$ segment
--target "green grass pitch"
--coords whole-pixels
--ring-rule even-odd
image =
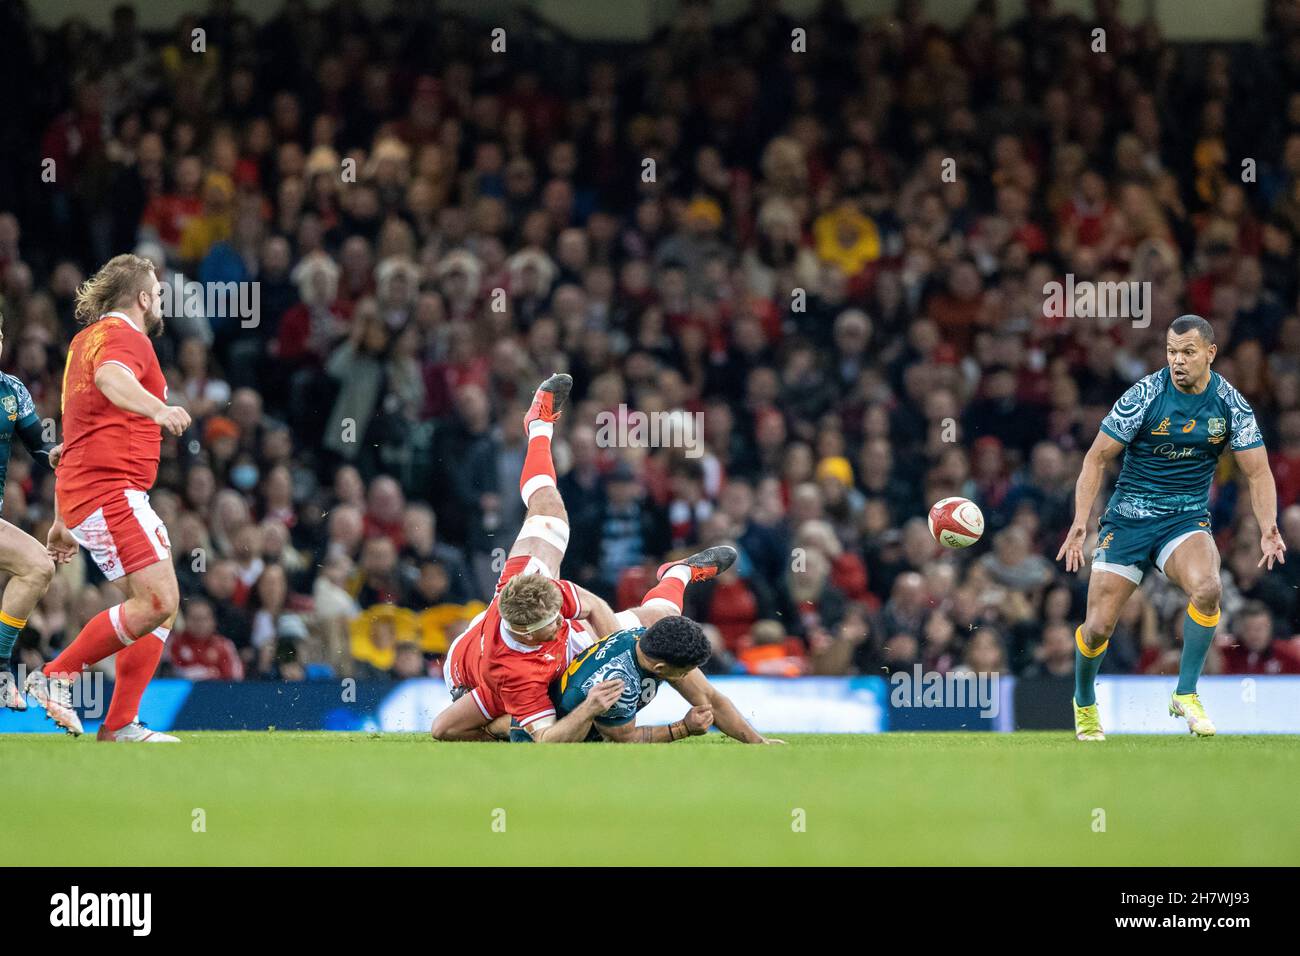
[[[50,735],[0,735],[0,764],[15,772],[6,820],[10,845],[40,846],[39,861],[48,865],[259,865],[263,864],[522,865],[804,864],[1293,865],[1300,863],[1300,829],[1291,825],[1300,785],[1300,738],[1276,736],[1214,738],[1114,736],[1101,745],[1076,744],[1069,732],[791,736],[786,747],[745,747],[716,735],[666,746],[436,744],[423,735],[254,732],[184,734],[180,746],[107,746]]]

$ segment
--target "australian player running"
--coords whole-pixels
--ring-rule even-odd
[[[18,688],[11,669],[13,649],[29,615],[45,592],[54,572],[54,564],[44,546],[35,539],[7,521],[0,519],[0,568],[10,577],[0,602],[0,706],[21,711],[27,707],[24,695]],[[43,440],[42,427],[29,392],[17,378],[0,372],[0,508],[2,503],[9,458],[14,437],[19,437],[35,459],[52,467],[57,466],[62,447]],[[3,346],[3,331],[0,323],[0,351]]]
[[[46,543],[51,555],[60,563],[71,560],[79,546],[86,548],[104,575],[124,592],[126,600],[93,617],[56,659],[28,677],[24,688],[57,724],[75,736],[83,729],[71,702],[71,685],[84,668],[116,653],[114,691],[97,739],[120,742],[175,742],[177,738],[147,729],[138,719],[139,702],[159,662],[177,612],[179,595],[166,528],[149,503],[148,491],[156,480],[162,430],[179,437],[191,422],[186,410],[166,404],[167,387],[150,338],[162,332],[162,289],[150,260],[128,254],[113,258],[77,290],[76,317],[86,327],[72,339],[64,373],[63,404],[64,451],[56,473],[56,515]]]
[[[1170,700],[1169,713],[1186,721],[1191,734],[1210,736],[1216,731],[1197,694],[1197,685],[1220,615],[1220,558],[1211,533],[1208,494],[1220,454],[1230,449],[1249,486],[1252,508],[1261,531],[1262,567],[1284,562],[1285,545],[1277,524],[1276,490],[1258,425],[1251,407],[1235,388],[1211,368],[1216,352],[1212,326],[1199,316],[1186,315],[1174,320],[1167,334],[1167,367],[1140,380],[1116,402],[1087,454],[1077,483],[1075,519],[1056,559],[1065,558],[1067,572],[1082,568],[1087,524],[1107,463],[1124,453],[1120,475],[1101,520],[1089,584],[1086,619],[1076,631],[1074,714],[1077,740],[1104,740],[1097,709],[1094,681],[1122,608],[1152,564],[1190,597],[1182,624],[1183,644],[1177,688]]]

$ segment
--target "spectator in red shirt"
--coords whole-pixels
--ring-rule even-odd
[[[318,252],[307,256],[294,269],[290,276],[297,288],[300,301],[285,312],[279,324],[277,339],[269,345],[273,357],[292,367],[307,365],[322,366],[332,347],[346,333],[345,309],[338,303],[340,268],[326,255]]]
[[[973,263],[968,261],[958,261],[949,270],[944,290],[935,294],[928,302],[929,317],[938,325],[945,339],[964,354],[970,350],[975,329],[979,322],[984,304],[984,290],[980,273]]]
[[[383,536],[390,539],[396,549],[401,550],[405,545],[403,526],[404,511],[406,503],[400,484],[390,476],[378,476],[371,483],[367,497],[367,510],[364,517],[365,537]]]
[[[759,616],[759,603],[754,591],[734,569],[719,576],[709,594],[703,598],[703,614],[698,618],[717,627],[728,649],[734,652],[739,648],[750,629]]]
[[[146,207],[141,220],[142,227],[153,232],[173,257],[178,253],[181,236],[187,224],[203,212],[203,198],[200,192],[203,176],[203,162],[198,156],[188,155],[180,158],[175,167],[175,184],[172,190],[152,198]]]
[[[171,637],[168,647],[172,669],[176,676],[196,681],[200,680],[243,681],[244,667],[233,642],[216,631],[216,618],[211,602],[201,597],[188,599],[185,605],[185,629]]]
[[[1227,637],[1230,643],[1222,651],[1222,673],[1227,674],[1300,674],[1300,656],[1295,647],[1295,640],[1274,640],[1273,619],[1266,605],[1255,600],[1244,604],[1233,620],[1233,630]]]

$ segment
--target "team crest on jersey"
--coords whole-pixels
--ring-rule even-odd
[[[1170,418],[1165,417],[1151,433],[1153,435],[1169,435]]]
[[[1207,427],[1210,443],[1218,443],[1223,441],[1226,433],[1226,418],[1210,418],[1207,422]]]
[[[625,692],[631,691],[634,696],[639,691],[640,685],[638,676],[627,655],[621,654],[597,668],[581,685],[584,695],[588,694],[595,685],[606,680],[621,679],[624,683]]]
[[[6,395],[0,398],[0,403],[11,421],[17,420],[17,402],[15,397],[11,395]]]

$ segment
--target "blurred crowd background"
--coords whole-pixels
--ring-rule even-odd
[[[687,613],[708,626],[717,673],[881,674],[915,665],[1069,679],[1087,579],[1053,561],[1072,515],[1073,478],[1105,412],[1132,381],[1163,364],[1166,325],[1184,311],[1207,316],[1219,337],[1217,368],[1252,402],[1271,450],[1287,541],[1300,544],[1300,318],[1296,315],[1300,217],[1300,2],[1271,0],[1261,44],[1170,44],[1156,22],[1126,22],[1103,0],[1084,19],[1029,0],[1024,17],[1003,22],[994,1],[969,2],[958,29],[934,26],[922,0],[901,0],[891,15],[854,19],[834,0],[797,21],[766,0],[729,22],[690,0],[645,45],[583,44],[532,20],[511,28],[497,53],[487,24],[419,4],[285,1],[261,24],[216,0],[161,35],[144,33],[131,3],[114,7],[107,32],[74,18],[47,30],[13,0],[1,3],[0,280],[4,368],[27,384],[43,417],[56,418],[76,285],[113,254],[135,250],[160,264],[164,281],[257,283],[257,320],[175,309],[157,346],[173,398],[190,408],[195,426],[179,440],[166,438],[153,505],[169,527],[185,601],[164,669],[194,679],[400,678],[439,673],[442,652],[486,600],[521,519],[522,416],[538,381],[558,369],[576,380],[554,447],[573,532],[563,574],[624,607],[638,603],[661,559],[726,541],[743,554],[733,571],[688,591]],[[1300,556],[1269,574],[1258,569],[1259,533],[1226,455],[1211,503],[1223,562],[1224,614],[1209,673],[1300,673]],[[1184,597],[1153,571],[1125,611],[1102,672],[1175,674]],[[61,570],[21,639],[21,663],[47,659],[116,595],[86,559]],[[1151,321],[1045,317],[1043,285],[1069,273],[1079,280],[1151,282]],[[703,450],[609,447],[597,416],[618,409],[703,415]],[[44,539],[53,481],[15,448],[2,516]],[[929,504],[951,494],[975,499],[989,522],[984,541],[964,552],[942,551],[926,529]],[[806,53],[791,50],[794,28],[806,29]]]

